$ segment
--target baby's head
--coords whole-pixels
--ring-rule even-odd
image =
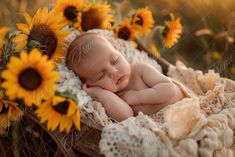
[[[79,76],[79,78],[90,86],[97,86],[102,88],[113,92],[117,92],[123,89],[128,85],[131,72],[129,63],[126,60],[121,54],[105,37],[98,33],[85,33],[78,36],[69,46],[66,58],[66,63],[69,69],[70,69]]]

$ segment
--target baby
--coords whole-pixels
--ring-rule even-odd
[[[109,116],[118,121],[126,120],[129,117],[137,115],[139,111],[140,111],[148,115],[154,114],[165,106],[176,102],[182,99],[184,95],[178,86],[173,83],[170,79],[159,72],[154,68],[147,64],[129,64],[121,54],[105,37],[98,33],[84,33],[76,38],[69,46],[66,58],[66,63],[69,69],[70,69],[77,74],[83,83],[82,88],[90,95],[98,99],[103,105],[108,116]]]

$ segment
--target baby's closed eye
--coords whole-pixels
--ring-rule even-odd
[[[105,74],[103,72],[98,78],[98,80],[100,80],[104,78]]]
[[[112,64],[114,65],[118,63],[119,59],[119,55],[116,55],[111,63]]]

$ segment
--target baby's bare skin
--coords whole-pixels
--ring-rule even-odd
[[[81,87],[90,95],[97,98],[103,105],[107,114],[115,120],[120,121],[127,119],[129,117],[137,115],[139,111],[140,111],[147,115],[154,114],[165,106],[176,102],[182,99],[184,96],[181,90],[170,79],[159,72],[150,65],[146,64],[129,64],[116,48],[109,43],[102,35],[92,34],[88,34],[75,40],[69,48],[67,57],[68,67],[74,71],[81,79],[84,83]],[[76,58],[76,52],[82,50],[86,50],[85,57],[76,60],[79,60],[79,64],[71,64],[71,60],[74,60],[74,55]],[[77,45],[80,45],[77,50]],[[81,43],[86,43],[82,45]]]
[[[155,104],[145,104],[131,105],[132,110],[133,108],[134,114],[135,115],[137,115],[139,111],[143,112],[145,114],[149,115],[153,114],[157,112],[167,105],[175,102],[181,100],[184,96],[183,94],[177,85],[174,84],[175,88],[177,91],[177,95],[171,99],[163,103]],[[130,78],[130,82],[128,86],[123,90],[117,93],[116,94],[120,96],[123,100],[123,96],[125,92],[132,90],[139,91],[145,89],[152,88],[148,86],[147,86],[141,77],[141,70],[140,70],[143,65],[139,64],[132,64],[131,66],[131,70],[132,74]]]

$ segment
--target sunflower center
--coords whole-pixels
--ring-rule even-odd
[[[78,11],[77,11],[76,7],[72,6],[67,6],[69,7],[66,7],[64,11],[64,15],[68,20],[72,21],[76,21]]]
[[[124,40],[128,40],[130,38],[131,32],[128,27],[125,27],[121,28],[118,32],[118,37],[124,39]]]
[[[34,26],[33,27],[28,37],[28,43],[32,40],[34,40],[40,43],[40,50],[45,54],[49,56],[49,59],[52,56],[56,49],[57,45],[57,38],[55,34],[47,25],[43,24],[39,24]]]
[[[26,69],[25,69],[19,74],[18,79],[20,85],[25,89],[30,90],[34,90],[38,88],[41,84],[42,82],[42,78],[39,72],[36,70],[32,68],[28,68]]]
[[[62,114],[67,114],[68,108],[69,106],[69,102],[65,100],[65,101],[59,103],[58,105],[54,106],[53,105],[53,109]]]
[[[9,109],[9,107],[6,108],[4,104],[2,104],[3,106],[1,111],[0,112],[2,114],[8,113]]]
[[[164,28],[162,33],[163,37],[166,37],[168,33],[169,29],[168,26],[164,26],[166,27]]]
[[[97,9],[95,9],[91,8],[91,9],[82,13],[81,20],[81,26],[83,31],[88,31],[89,29],[100,28],[102,25],[103,20],[99,12],[97,12]]]
[[[142,26],[143,24],[143,19],[139,14],[137,17],[138,19],[135,23]]]

